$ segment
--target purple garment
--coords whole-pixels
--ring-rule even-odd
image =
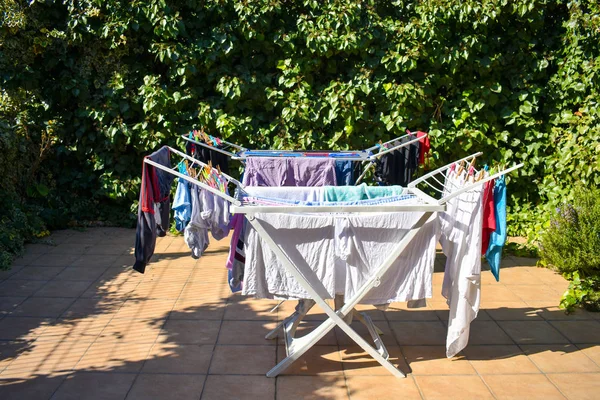
[[[270,158],[252,157],[245,160],[246,164],[243,182],[244,186],[266,186],[270,187],[289,186],[326,186],[324,185],[336,186],[335,159],[314,159],[301,157],[293,158]]]

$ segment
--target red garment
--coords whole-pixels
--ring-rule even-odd
[[[481,254],[484,255],[488,249],[491,233],[495,231],[496,229],[495,206],[493,193],[495,182],[493,179],[485,184],[484,192],[483,215],[482,238],[482,249]]]
[[[416,136],[420,139],[419,141],[420,145],[419,164],[424,164],[425,158],[425,157],[429,152],[431,147],[430,145],[430,141],[428,135],[424,132],[418,131]]]

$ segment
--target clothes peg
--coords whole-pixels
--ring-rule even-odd
[[[456,175],[459,176],[461,176],[460,175],[464,169],[464,160],[461,160],[459,163],[458,168],[456,172]]]

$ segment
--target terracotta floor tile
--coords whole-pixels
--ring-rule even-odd
[[[529,345],[521,347],[531,360],[545,373],[570,373],[587,372],[600,372],[600,367],[588,358],[583,352],[573,345]]]
[[[33,294],[34,297],[60,297],[64,298],[71,297],[78,297],[82,295],[93,282],[94,281],[71,281],[53,280],[44,285],[40,290]]]
[[[46,254],[39,257],[32,261],[29,265],[33,266],[54,267],[65,267],[70,265],[81,256],[73,254]]]
[[[518,296],[524,301],[549,300],[555,300],[557,305],[560,302],[561,292],[557,291],[546,285],[514,285],[510,286],[510,290]]]
[[[220,320],[223,318],[227,304],[226,302],[219,300],[191,299],[179,298],[175,304],[169,316],[170,319],[185,319],[208,320]]]
[[[100,298],[79,298],[73,302],[73,304],[67,309],[63,315],[63,317],[68,317],[72,318],[94,316],[112,316],[117,313],[126,300],[122,299]]]
[[[54,278],[55,280],[70,281],[94,281],[102,275],[108,268],[108,267],[68,267],[64,269]]]
[[[494,304],[501,300],[501,301],[506,302],[520,302],[523,300],[518,296],[505,285],[499,283],[494,285],[487,285],[482,287],[481,294],[481,308],[488,308],[488,303]]]
[[[318,341],[316,345],[338,346],[338,338],[342,335],[347,336],[343,333],[336,327],[330,331],[322,338]],[[321,321],[312,321],[303,321],[298,327],[295,336],[297,338],[301,338],[309,334],[318,326],[323,322]],[[285,341],[282,329],[278,329],[278,338],[277,343],[282,346],[285,345]],[[346,337],[342,340],[350,341],[352,340]]]
[[[10,269],[6,270],[0,270],[0,281],[2,281],[9,278],[24,268],[26,267],[22,265],[17,265],[14,261]]]
[[[26,255],[27,254],[45,254],[52,250],[54,246],[48,244],[40,243],[35,244],[31,243],[27,244],[26,243],[24,250]]]
[[[170,282],[175,281],[185,283],[190,277],[193,271],[193,268],[149,268],[143,275],[143,282],[155,282],[159,281],[164,282]]]
[[[111,373],[97,373],[79,372],[67,378],[52,397],[53,400],[80,400],[123,399],[131,387],[135,378],[135,374]]]
[[[30,296],[42,287],[47,281],[18,280],[14,280],[10,279],[4,281],[0,283],[0,296],[5,297],[26,297]]]
[[[0,374],[0,398],[4,400],[49,399],[62,382],[64,380],[64,376],[51,377],[52,376],[42,376],[31,379],[15,379],[7,378],[5,374]]]
[[[434,309],[429,306],[422,308],[407,308],[405,303],[392,303],[384,313],[388,321],[438,321],[439,319]]]
[[[288,400],[340,400],[349,399],[348,394],[348,389],[344,378],[333,376],[279,376],[277,379],[276,398]]]
[[[397,345],[394,334],[389,325],[386,321],[373,321],[375,326],[383,333],[380,338],[385,345]],[[351,325],[354,330],[371,345],[374,343],[372,338],[368,331],[367,327],[359,321],[354,320]],[[340,346],[353,346],[357,343],[351,338],[340,328],[336,326],[335,329],[335,335]],[[335,342],[331,344],[336,344]]]
[[[362,304],[358,304],[355,308],[358,312],[365,313],[374,321],[386,321],[385,312],[380,310],[376,308],[372,305]]]
[[[337,346],[314,346],[307,351],[288,368],[281,375],[343,375],[343,365],[341,361],[341,357]],[[277,352],[277,361],[280,362],[285,358],[286,354],[284,346],[279,346]],[[271,367],[275,367],[274,363]]]
[[[369,400],[376,399],[381,400],[412,399],[417,400],[422,398],[414,380],[410,377],[401,379],[391,376],[350,376],[345,379],[351,400]]]
[[[156,399],[167,400],[171,399],[175,400],[186,399],[199,399],[202,392],[205,376],[203,375],[184,375],[162,374],[156,374],[146,375],[142,374],[137,377],[127,396],[127,400],[141,400]]]
[[[227,276],[228,274],[226,269],[221,270],[211,269],[195,268],[192,270],[190,270],[189,281],[196,283],[212,283],[227,284]]]
[[[89,248],[92,247],[92,244],[82,244],[74,243],[71,241],[67,241],[69,242],[62,243],[52,248],[47,254],[54,255],[79,255],[83,254],[88,251]]]
[[[127,254],[131,247],[132,244],[114,244],[100,245],[96,245],[89,247],[85,253],[85,255],[118,255]]]
[[[57,318],[74,302],[74,298],[61,298],[39,297],[31,297],[26,300],[17,307],[14,310],[11,315],[16,316],[39,317]]]
[[[535,301],[531,302],[527,302],[540,316],[546,320],[553,321],[557,320],[562,321],[592,320],[594,314],[581,309],[577,309],[573,312],[568,314],[564,310],[560,309],[556,302],[546,301],[538,302]]]
[[[62,318],[54,320],[48,324],[48,326],[38,338],[38,341],[50,341],[73,340],[93,340],[99,336],[110,320],[111,316],[95,315],[94,316],[75,318]]]
[[[161,281],[143,281],[131,292],[131,296],[133,297],[145,299],[177,299],[182,292],[185,282],[177,282],[169,281],[165,282]]]
[[[0,320],[0,340],[17,341],[28,340],[32,340],[38,337],[48,327],[52,320],[53,319],[47,318],[15,317],[9,316]]]
[[[224,284],[220,285],[208,283],[194,282],[187,282],[183,288],[181,294],[181,298],[192,299],[226,300],[230,296],[231,291],[228,285]]]
[[[476,373],[474,369],[461,353],[449,360],[446,356],[446,350],[445,346],[402,346],[401,349],[411,370],[412,374],[417,375],[467,375]]]
[[[84,268],[93,267],[99,267],[104,268],[113,266],[118,257],[114,255],[83,255],[74,259],[69,265],[71,267],[86,267]]]
[[[494,399],[492,394],[479,376],[414,376],[417,384],[426,399],[459,399],[463,400],[470,399]]]
[[[534,276],[527,267],[512,267],[508,268],[501,268],[500,275],[500,283],[507,285],[528,285],[536,284],[537,281]]]
[[[497,321],[503,321],[510,320],[508,321],[523,320],[542,320],[542,318],[539,314],[538,309],[530,306],[526,303],[522,301],[513,302],[495,301],[486,303],[485,310],[491,318]]]
[[[159,373],[196,374],[207,374],[213,353],[214,346],[210,345],[181,345],[170,343],[156,343],[150,352],[141,372],[150,374]],[[239,359],[234,363],[239,364]]]
[[[162,342],[172,342],[178,344],[216,344],[221,326],[221,321],[213,320],[208,320],[204,321],[198,320],[167,320],[158,339]],[[240,334],[245,334],[242,330]]]
[[[540,371],[516,345],[480,346],[469,346],[462,351],[478,373],[482,375],[491,374],[516,374],[539,373]]]
[[[201,400],[220,400],[242,398],[245,400],[254,400],[273,399],[275,396],[275,385],[276,379],[263,376],[247,376],[209,375],[207,379]]]
[[[4,315],[8,314],[12,311],[27,298],[25,297],[0,297],[0,318]]]
[[[421,322],[412,321],[414,322],[390,322],[390,325],[396,337],[399,345],[440,345],[445,344],[446,340],[447,330],[441,321]]]
[[[210,374],[237,375],[263,375],[275,365],[276,355],[276,346],[260,345],[217,345],[214,351],[213,357],[210,368]],[[253,360],[249,363],[241,362],[238,360]]]
[[[546,321],[499,321],[498,323],[507,334],[518,344],[542,344],[546,343],[551,344],[564,343],[568,343],[568,340]]]
[[[228,303],[224,316],[224,320],[260,320],[273,321],[277,320],[278,312],[270,312],[277,303],[278,302],[267,300],[243,300],[241,301],[236,301]]]
[[[592,374],[550,374],[546,376],[571,400],[597,400],[600,392],[600,373],[596,373]]]
[[[564,335],[573,343],[581,343],[600,344],[600,321],[590,320],[584,321],[551,321],[550,324],[560,331]]]
[[[90,347],[75,367],[76,370],[112,371],[117,370],[120,372],[138,372],[142,367],[142,365],[152,346],[152,343],[139,343],[123,342],[112,340],[96,340]]]
[[[13,361],[19,356],[24,353],[29,351],[32,347],[32,341],[0,341],[0,374]],[[1,380],[0,383],[1,386]]]
[[[489,375],[481,377],[487,384],[495,395],[497,399],[509,399],[513,400],[520,399],[526,400],[535,399],[544,400],[557,399],[566,399],[555,386],[543,374],[529,375]]]
[[[65,269],[65,267],[47,267],[33,266],[25,267],[15,274],[8,279],[13,280],[34,280],[45,281],[50,280],[57,276],[59,273]]]
[[[24,352],[20,355],[6,368],[4,372],[13,376],[43,375],[55,372],[70,372],[76,365],[92,343],[91,340],[63,340],[58,342],[38,341],[32,343],[28,350]]]
[[[148,343],[153,344],[162,332],[162,327],[164,326],[166,319],[136,319],[114,318],[106,325],[100,335],[103,340],[113,340],[121,342]]]
[[[485,321],[475,320],[470,324],[469,345],[481,345],[483,344],[490,345],[514,344],[513,340],[501,329],[495,321]]]
[[[159,299],[145,300],[141,299],[139,300],[127,300],[116,314],[114,318],[156,318],[161,319],[167,317],[175,304],[176,299]]]
[[[342,359],[342,364],[345,376],[390,376],[390,372],[379,363],[359,346],[352,346],[340,349],[340,355]],[[398,346],[386,346],[389,354],[389,361],[404,374],[408,374],[409,369]]]
[[[577,344],[577,346],[582,352],[596,363],[596,364],[600,366],[600,345],[584,344]]]
[[[298,301],[293,300],[289,300],[284,302],[278,307],[276,312],[280,321],[288,317],[294,312],[297,305]],[[308,321],[323,321],[328,318],[324,311],[317,305],[313,306],[303,320]],[[333,309],[335,303],[331,300],[325,300]],[[270,302],[264,304],[272,304],[269,310],[280,302]],[[254,300],[261,302],[265,300]],[[233,299],[237,299],[234,296]],[[238,299],[237,302],[241,302]]]
[[[233,344],[240,345],[276,345],[278,340],[269,340],[265,339],[265,335],[275,328],[277,322],[259,321],[229,321],[225,320],[222,324],[219,335],[218,344],[222,344],[229,345]]]

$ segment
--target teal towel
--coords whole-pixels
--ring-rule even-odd
[[[494,193],[494,198],[496,225],[496,230],[491,233],[489,245],[487,250],[485,256],[490,266],[492,272],[497,281],[499,281],[499,274],[502,250],[507,238],[506,203],[507,196],[505,179],[504,174],[495,180]]]
[[[384,197],[397,196],[402,195],[404,191],[404,188],[397,186],[368,186],[364,183],[357,186],[331,186],[325,187],[325,201],[329,201],[342,202],[366,200]]]

